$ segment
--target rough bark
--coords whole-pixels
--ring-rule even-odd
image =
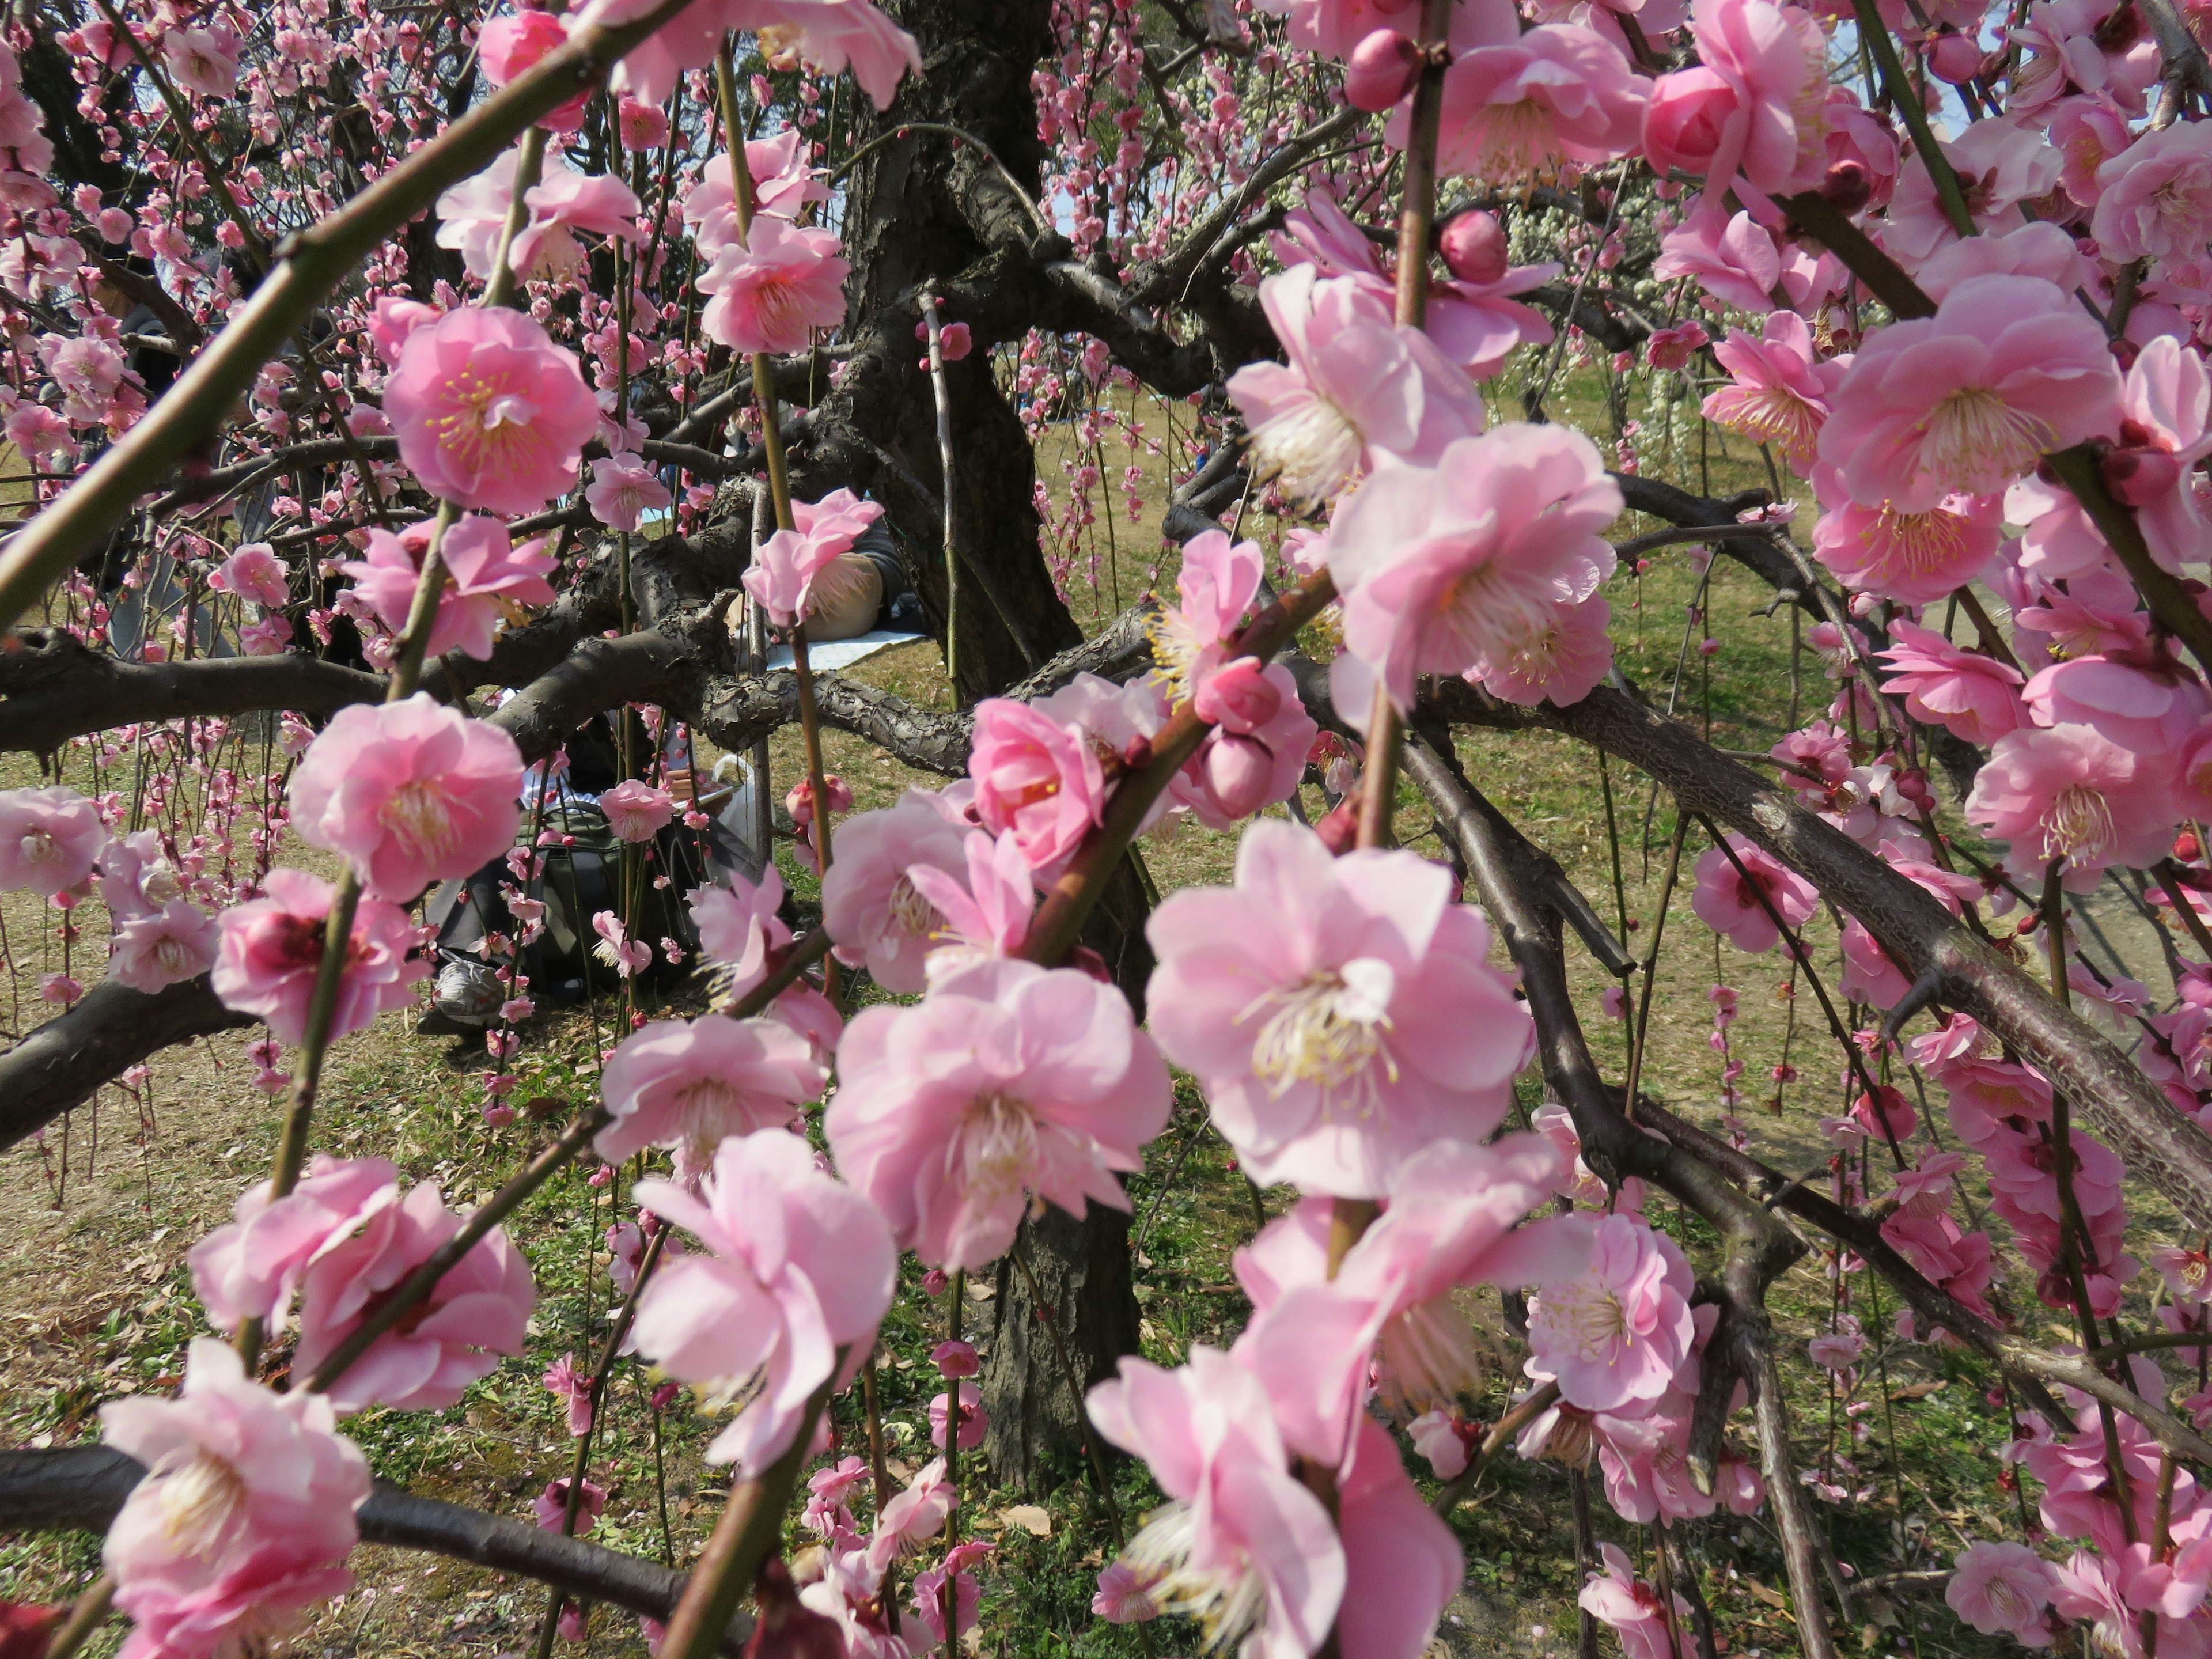
[[[977,349],[946,371],[957,428],[955,514],[960,570],[955,652],[960,700],[968,703],[1010,684],[1081,638],[1041,558],[1031,446],[992,374],[989,345],[1023,335],[1035,318],[1024,256],[993,251],[1001,238],[1018,246],[1036,229],[1027,210],[988,161],[939,132],[891,137],[854,169],[843,237],[854,274],[848,290],[853,354],[838,386],[825,397],[793,471],[803,495],[858,479],[882,501],[908,551],[909,571],[941,640],[949,598],[941,526],[944,482],[934,437],[934,397],[914,336],[921,285],[934,281],[947,297],[947,319],[969,322]],[[908,79],[875,131],[892,135],[902,123],[943,123],[976,135],[1034,198],[1042,164],[1028,73],[1050,48],[1049,0],[976,0],[956,8],[913,0],[888,8],[921,44],[926,73]]]

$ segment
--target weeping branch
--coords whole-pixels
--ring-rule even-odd
[[[1584,738],[1645,772],[1675,795],[1686,810],[1723,822],[1809,880],[1832,902],[1864,924],[1899,969],[1916,980],[1932,972],[1942,986],[1936,1000],[1969,1014],[2075,1101],[2094,1128],[2136,1173],[2156,1186],[2196,1231],[2212,1231],[2212,1137],[2185,1117],[2101,1032],[2050,996],[2043,985],[1884,862],[1798,805],[1791,796],[1713,750],[1686,728],[1615,690],[1602,687],[1568,709],[1508,706],[1455,679],[1437,684],[1428,705],[1449,721],[1510,730],[1547,729]]]

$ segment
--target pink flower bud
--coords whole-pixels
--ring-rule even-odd
[[[1200,757],[1208,787],[1221,810],[1232,817],[1243,817],[1256,811],[1266,802],[1273,774],[1273,759],[1267,749],[1255,739],[1221,730],[1208,743]]]
[[[1357,797],[1347,796],[1340,804],[1324,817],[1315,827],[1317,835],[1333,854],[1340,857],[1353,849],[1357,842],[1358,800]]]
[[[1979,73],[1984,53],[1973,35],[1954,32],[1940,35],[1926,52],[1928,70],[1938,79],[1954,86],[1973,80]]]
[[[1249,736],[1274,720],[1282,707],[1281,690],[1267,678],[1265,667],[1256,658],[1246,657],[1235,659],[1206,677],[1199,685],[1193,702],[1199,718],[1238,736]]]
[[[1347,101],[1358,109],[1376,112],[1391,107],[1409,91],[1419,70],[1420,57],[1417,45],[1402,34],[1385,27],[1370,33],[1353,50],[1346,64],[1345,90]]]
[[[2147,507],[2172,494],[2180,481],[2182,469],[2177,458],[2169,451],[2154,447],[2129,447],[2112,450],[2103,461],[2104,474],[2115,495],[2130,507]]]
[[[1455,279],[1478,284],[1494,283],[1503,278],[1508,268],[1507,237],[1498,220],[1487,211],[1474,210],[1455,216],[1445,228],[1439,241],[1446,265]]]

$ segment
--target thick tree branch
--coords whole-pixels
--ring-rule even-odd
[[[382,677],[302,655],[198,659],[153,665],[136,664],[91,649],[62,631],[28,631],[21,636],[21,648],[0,653],[0,750],[52,755],[73,738],[129,724],[162,722],[195,716],[233,716],[260,710],[290,709],[324,716],[351,703],[380,700],[385,693]]]
[[[70,1010],[33,1030],[0,1055],[0,1149],[13,1146],[91,1097],[100,1086],[164,1048],[216,1032],[252,1024],[252,1019],[223,1007],[204,975],[149,995],[109,980],[94,985]]]

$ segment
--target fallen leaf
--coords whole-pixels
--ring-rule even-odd
[[[1052,1528],[1051,1519],[1048,1510],[1034,1504],[1006,1507],[998,1511],[999,1516],[1007,1525],[1018,1528],[1036,1537],[1049,1537]]]
[[[1892,1397],[1898,1401],[1916,1401],[1927,1398],[1943,1389],[1947,1385],[1946,1379],[1935,1379],[1911,1384],[1895,1390]]]

